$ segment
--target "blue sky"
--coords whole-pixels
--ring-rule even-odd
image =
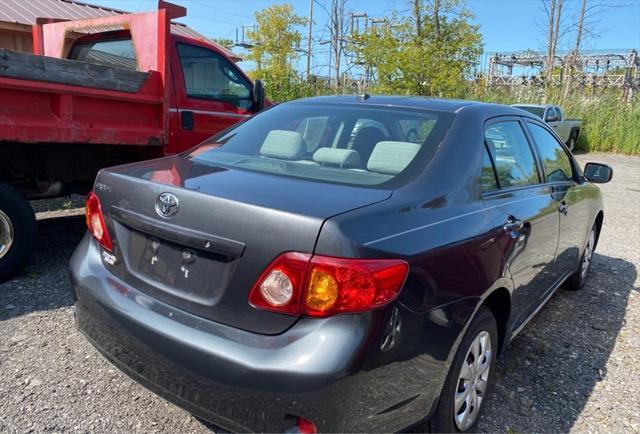
[[[473,14],[483,36],[485,52],[505,52],[529,49],[538,50],[544,47],[544,37],[541,28],[545,19],[540,0],[468,0],[468,7]],[[272,4],[283,2],[270,0],[173,0],[173,2],[187,7],[188,16],[180,20],[209,37],[225,37],[235,40],[236,28],[254,23],[253,13]],[[606,0],[606,4],[614,6],[605,10],[597,16],[598,37],[586,40],[586,49],[640,49],[640,0]],[[329,45],[317,45],[318,41],[328,38],[329,33],[325,28],[328,16],[319,3],[329,7],[332,0],[317,0],[314,10],[314,57],[312,63],[316,74],[326,74]],[[383,17],[395,9],[401,11],[408,10],[408,0],[348,0],[348,8],[354,12],[367,12],[370,16]],[[86,0],[91,3],[131,11],[153,10],[157,4],[157,0]],[[568,22],[578,12],[580,0],[565,0],[565,9]],[[285,2],[293,4],[298,14],[307,16],[310,0],[290,0]],[[568,48],[573,40],[569,35],[560,45],[559,49]],[[300,58],[300,66],[306,65],[306,59]],[[588,0],[589,4],[601,0]]]

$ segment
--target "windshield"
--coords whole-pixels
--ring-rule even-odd
[[[542,118],[544,113],[544,109],[543,107],[531,106],[519,106],[517,105],[513,107],[515,107],[526,111],[540,118]]]
[[[385,107],[359,106],[336,104],[289,103],[274,107],[206,141],[185,157],[206,164],[318,181],[354,185],[387,187],[390,181],[406,182],[422,171],[438,145],[442,140],[453,116],[449,113],[424,111],[419,109],[400,109]]]

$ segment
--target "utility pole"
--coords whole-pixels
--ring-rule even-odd
[[[309,14],[307,46],[307,60],[306,77],[308,81],[310,77],[311,62],[312,44],[312,37],[313,15],[313,6],[314,0],[309,0]]]

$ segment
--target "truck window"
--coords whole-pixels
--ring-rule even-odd
[[[138,69],[137,60],[131,37],[114,39],[89,41],[78,43],[74,45],[69,56],[69,59],[87,62],[93,64],[134,70]]]
[[[178,52],[182,68],[187,96],[191,98],[221,101],[243,109],[250,109],[252,104],[251,87],[247,80],[239,74],[237,68],[222,56],[208,49],[187,44],[177,44]]]

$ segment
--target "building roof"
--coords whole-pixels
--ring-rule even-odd
[[[126,11],[73,0],[0,0],[0,21],[31,26],[38,17],[55,18],[74,20],[86,19],[130,13]],[[204,40],[215,45],[225,52],[228,56],[237,61],[242,60],[239,56],[212,40],[181,23],[172,22],[171,29],[172,33],[183,36]]]

